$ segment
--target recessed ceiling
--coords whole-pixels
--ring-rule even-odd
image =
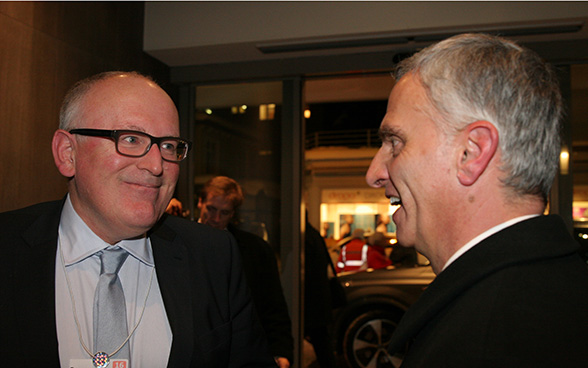
[[[588,16],[588,2],[438,2],[434,1],[398,2],[389,1],[341,2],[279,2],[216,2],[197,1],[193,2],[145,2],[144,50],[168,65],[174,67],[253,61],[290,59],[318,55],[337,55],[394,50],[401,47],[424,45],[457,33],[470,32],[484,32],[497,33],[527,42],[553,40],[588,39],[585,23]]]

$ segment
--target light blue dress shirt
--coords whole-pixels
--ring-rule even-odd
[[[95,253],[100,250],[110,246],[93,233],[75,211],[68,195],[62,212],[59,229],[59,238],[56,262],[56,317],[60,359],[62,368],[69,368],[71,359],[92,359],[83,347],[82,342],[93,354],[93,312],[94,294],[100,271],[100,259]],[[129,332],[137,325],[145,304],[144,314],[136,330],[129,340],[131,356],[131,366],[135,368],[146,367],[166,367],[171,349],[172,333],[166,313],[157,279],[151,245],[149,238],[144,237],[139,239],[120,241],[117,245],[125,249],[130,254],[119,272],[119,276],[125,296]],[[76,326],[72,301],[65,276],[64,269],[67,274],[75,302],[75,310],[79,324],[79,334]],[[65,264],[64,268],[61,259],[62,254]]]

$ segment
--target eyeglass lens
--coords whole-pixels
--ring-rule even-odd
[[[117,149],[120,154],[137,157],[146,154],[151,147],[152,142],[152,138],[146,134],[142,134],[139,132],[121,132],[117,141]],[[164,159],[170,161],[181,161],[187,156],[188,144],[182,140],[174,138],[166,138],[159,141],[153,141],[158,144],[161,154]]]

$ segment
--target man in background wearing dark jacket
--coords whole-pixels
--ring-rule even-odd
[[[228,230],[236,239],[242,258],[243,266],[247,282],[250,288],[256,309],[268,339],[270,350],[280,368],[288,368],[293,360],[293,339],[291,329],[291,322],[280,282],[278,267],[274,251],[268,243],[258,236],[239,229],[230,223],[236,211],[242,203],[244,198],[240,185],[234,180],[225,176],[218,176],[208,181],[205,185],[199,198],[198,207],[200,211],[199,222],[221,230]]]

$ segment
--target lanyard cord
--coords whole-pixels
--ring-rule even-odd
[[[75,322],[79,340],[83,348],[90,357],[94,357],[96,355],[91,353],[91,352],[86,345],[81,334],[81,330],[77,316],[75,300],[68,276],[67,275],[63,253],[62,250],[61,241],[59,238],[59,245],[60,255],[62,267],[68,288],[71,302],[72,306],[74,320]],[[155,267],[153,267],[152,270],[149,283],[142,310],[138,320],[131,332],[118,348],[107,356],[112,356],[116,354],[128,341],[135,331],[139,325],[141,321],[146,307],[146,303],[151,289]]]

